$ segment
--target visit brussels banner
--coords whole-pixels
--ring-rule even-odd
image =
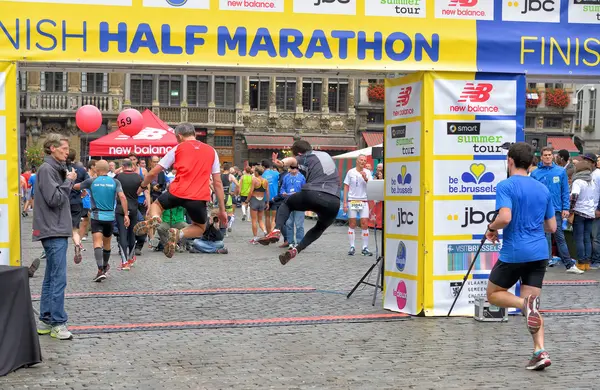
[[[20,235],[19,174],[18,135],[16,98],[16,64],[8,62],[0,62],[0,265],[20,265],[21,260]]]
[[[0,59],[36,62],[149,64],[166,64],[195,66],[386,71],[405,72],[418,70],[524,73],[531,75],[600,75],[600,0],[244,0],[0,0]]]
[[[494,215],[496,186],[507,176],[507,148],[512,143],[524,140],[525,90],[525,77],[520,75],[469,73],[426,72],[399,79],[386,80],[386,135],[385,139],[386,209],[385,252],[386,256],[384,308],[392,310],[431,316],[446,315],[461,285],[487,227]],[[489,273],[496,262],[501,245],[487,242],[484,246],[453,311],[454,315],[473,315],[475,299],[485,296]],[[420,151],[409,155],[403,153],[412,150],[417,144]],[[410,123],[414,126],[411,134],[407,130]]]

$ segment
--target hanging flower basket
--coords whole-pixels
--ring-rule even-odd
[[[554,107],[563,109],[569,106],[570,100],[569,93],[562,89],[555,89],[553,90],[546,91],[545,102],[546,100],[546,106],[550,107]]]
[[[535,89],[528,89],[526,93],[526,107],[529,108],[536,108],[539,104],[541,100],[539,92]]]
[[[43,162],[45,155],[42,145],[36,145],[28,147],[25,151],[25,155],[27,163],[29,168],[34,167],[38,168]]]
[[[368,96],[370,101],[383,102],[385,98],[385,88],[383,84],[370,84],[368,88]]]

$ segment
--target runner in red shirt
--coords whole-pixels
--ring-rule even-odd
[[[177,170],[177,175],[169,187],[151,206],[146,220],[138,223],[134,229],[136,235],[145,234],[149,228],[157,228],[160,224],[163,211],[181,206],[185,208],[192,221],[191,225],[181,230],[173,228],[169,230],[169,238],[164,250],[165,255],[171,259],[179,241],[184,238],[198,238],[203,235],[207,220],[207,204],[210,200],[210,179],[212,174],[213,185],[219,202],[219,216],[222,227],[227,225],[227,215],[224,202],[224,192],[218,155],[211,146],[196,140],[195,128],[190,123],[184,123],[177,126],[175,131],[179,144],[165,155],[159,163],[147,174],[138,191],[140,193],[155,179],[161,171],[172,167]]]

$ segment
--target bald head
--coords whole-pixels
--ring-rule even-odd
[[[109,165],[107,161],[105,160],[101,160],[96,163],[96,171],[98,175],[106,175],[109,171]]]

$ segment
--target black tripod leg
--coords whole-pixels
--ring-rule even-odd
[[[360,280],[354,287],[347,296],[347,299],[351,297],[351,296],[355,291],[364,281],[370,274],[374,268],[378,265],[381,258],[378,258],[377,260],[368,270],[363,276]]]

